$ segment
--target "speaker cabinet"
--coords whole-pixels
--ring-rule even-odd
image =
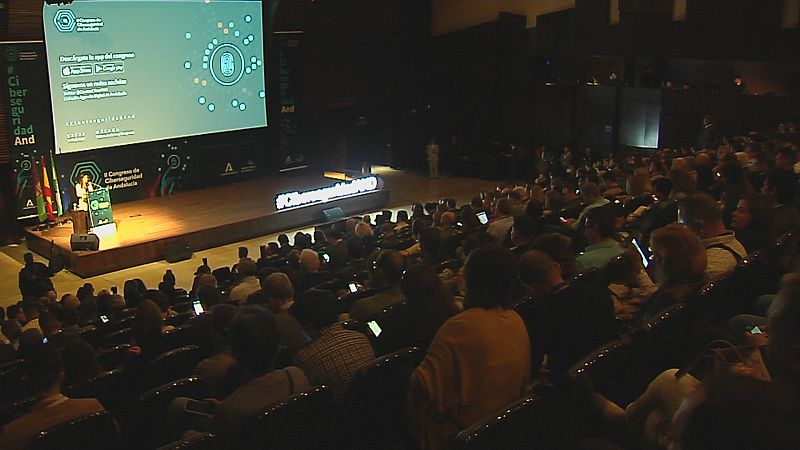
[[[95,251],[99,250],[99,238],[96,234],[90,233],[76,233],[71,235],[70,240],[70,246],[72,251]]]
[[[167,262],[173,263],[185,260],[191,259],[193,253],[190,248],[188,244],[184,241],[180,241],[175,243],[167,245],[165,248],[165,255],[164,257]]]
[[[340,207],[333,207],[335,208],[326,209],[322,210],[322,219],[324,223],[335,222],[344,219],[345,215],[343,211]]]

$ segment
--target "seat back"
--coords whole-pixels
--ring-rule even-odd
[[[121,369],[115,369],[109,371],[103,372],[90,379],[69,387],[65,388],[65,393],[68,397],[75,398],[97,398],[107,411],[117,416],[123,415],[129,408],[135,396],[135,392],[126,373]]]
[[[129,344],[133,337],[133,332],[131,328],[125,328],[105,335],[102,339],[102,344],[106,347],[120,345],[125,344]]]
[[[208,397],[208,393],[202,377],[186,377],[154,388],[140,395],[132,407],[125,422],[125,430],[129,431],[124,435],[124,439],[130,448],[153,448],[163,443],[162,436],[164,436],[164,423],[170,403],[177,397],[186,397],[196,399]]]
[[[549,426],[549,405],[541,398],[534,395],[528,395],[514,402],[461,431],[453,440],[451,448],[457,450],[507,450],[530,449],[549,449],[554,448],[553,443],[547,439]]]
[[[166,351],[190,345],[196,341],[194,331],[188,324],[162,333],[161,339],[161,343],[163,351]]]
[[[409,325],[409,318],[407,308],[404,302],[388,306],[373,319],[381,329],[380,335],[375,336],[374,332],[370,331],[369,336],[373,343],[376,355],[382,355],[394,352],[413,344],[407,332]]]
[[[626,365],[626,372],[633,378],[627,381],[628,385],[633,392],[644,392],[647,385],[659,374],[665,370],[676,367],[682,367],[696,355],[703,347],[706,342],[695,327],[696,309],[686,304],[677,304],[663,310],[631,333],[630,356]]]
[[[135,320],[135,316],[124,316],[105,324],[101,324],[99,328],[103,334],[107,335],[116,331],[131,328]]]
[[[202,358],[201,349],[195,345],[191,345],[174,349],[161,354],[152,360],[148,365],[143,374],[140,386],[144,390],[153,388],[172,381],[187,377]]]
[[[34,450],[52,450],[75,449],[89,450],[100,449],[111,449],[115,447],[117,439],[116,428],[112,417],[107,411],[100,411],[71,421],[41,432],[33,440],[30,448]]]
[[[0,366],[0,400],[4,401],[20,399],[34,395],[33,389],[28,382],[26,369],[23,360],[17,360]]]
[[[0,405],[0,428],[12,421],[26,414],[38,400],[38,398],[34,396],[8,402]]]
[[[104,348],[96,352],[95,355],[101,366],[107,370],[112,370],[121,366],[126,359],[128,352],[131,347],[131,344],[123,344],[110,347]]]
[[[424,356],[416,347],[410,347],[377,358],[356,372],[343,402],[337,430],[355,442],[354,446],[366,448],[377,446],[382,443],[403,441],[408,435],[405,413],[405,402],[410,375]]]
[[[156,450],[211,450],[216,448],[215,442],[215,435],[208,433],[198,433],[177,441],[164,445]]]
[[[332,392],[325,386],[317,386],[306,392],[300,393],[269,407],[254,418],[254,424],[246,430],[232,448],[241,448],[256,449],[271,448],[285,450],[298,450],[331,448],[332,419],[335,408]]]
[[[78,330],[78,335],[82,338],[92,346],[96,348],[101,344],[101,337],[100,330],[96,326],[92,325],[90,326],[84,327]]]
[[[175,327],[179,327],[186,323],[186,321],[195,316],[194,311],[190,309],[191,310],[184,311],[179,313],[174,316],[170,317],[165,320],[165,324],[174,326]]]
[[[620,375],[625,369],[625,363],[628,357],[628,349],[620,340],[616,339],[596,349],[574,364],[567,372],[569,378],[583,385],[587,385],[595,391],[616,402],[621,402],[629,396],[625,382],[625,377]]]

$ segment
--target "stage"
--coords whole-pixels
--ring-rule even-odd
[[[173,194],[168,197],[160,197],[112,205],[116,231],[100,235],[99,251],[71,251],[70,244],[73,224],[69,223],[38,231],[34,228],[26,228],[24,232],[28,248],[46,258],[50,258],[51,254],[62,254],[69,271],[85,278],[107,273],[164,259],[167,246],[186,243],[192,251],[208,249],[289,229],[322,222],[322,210],[339,207],[348,215],[382,209],[389,201],[389,189],[382,189],[322,203],[276,211],[275,198],[277,194],[293,191],[304,191],[332,185],[338,181],[318,175],[304,175],[298,176],[276,175],[275,176]]]

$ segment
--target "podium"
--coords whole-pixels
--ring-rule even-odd
[[[92,228],[94,228],[114,223],[111,205],[110,194],[107,188],[97,187],[88,193],[89,221]]]

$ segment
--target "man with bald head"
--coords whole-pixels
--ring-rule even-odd
[[[282,367],[288,364],[297,352],[305,346],[306,337],[300,324],[289,312],[294,303],[294,291],[291,281],[286,274],[278,272],[270,275],[263,280],[262,291],[267,301],[267,305],[273,314],[280,341],[277,358],[277,366]]]
[[[329,272],[321,271],[321,260],[319,255],[316,251],[309,249],[304,249],[301,253],[299,258],[300,272],[297,277],[295,289],[298,294],[318,284],[332,279],[332,276]]]
[[[532,299],[520,305],[517,309],[525,322],[531,343],[532,358],[531,362],[534,373],[539,371],[545,355],[547,355],[547,366],[551,373],[550,380],[557,382],[565,375],[567,369],[592,350],[617,337],[616,320],[610,294],[606,288],[585,283],[567,284],[561,274],[561,266],[544,252],[533,250],[523,254],[518,263],[518,277],[533,293]]]

